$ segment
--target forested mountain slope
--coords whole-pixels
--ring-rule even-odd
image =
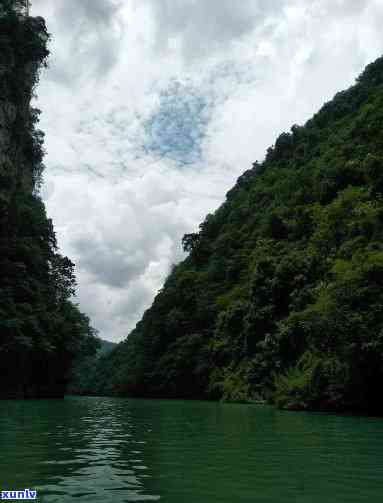
[[[63,397],[72,357],[82,351],[92,351],[96,343],[88,320],[70,300],[75,288],[74,266],[70,260],[58,253],[52,222],[46,216],[44,205],[38,194],[43,168],[43,133],[36,128],[40,111],[30,107],[30,102],[38,81],[39,69],[45,63],[48,53],[46,46],[48,36],[43,18],[27,17],[21,14],[23,2],[16,0],[2,0],[0,7],[0,375],[0,398]]]
[[[302,127],[293,125],[290,133],[283,133],[268,151],[264,163],[257,163],[240,177],[221,207],[201,224],[199,233],[184,236],[183,245],[189,256],[174,268],[151,306],[128,338],[100,362],[95,390],[99,392],[127,395],[225,399],[229,400],[268,399],[283,407],[334,410],[351,409],[382,414],[383,346],[383,57],[367,67],[354,86],[338,94]]]
[[[108,341],[102,339],[98,339],[99,347],[96,353],[85,355],[81,353],[74,359],[70,377],[67,387],[67,394],[84,395],[90,395],[94,393],[94,383],[97,379],[98,365],[99,359],[105,357],[116,347],[116,343]]]

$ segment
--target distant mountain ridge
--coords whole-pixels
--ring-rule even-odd
[[[379,388],[383,378],[383,57],[368,66],[350,89],[339,93],[303,126],[294,125],[289,133],[283,133],[268,151],[264,162],[255,164],[240,177],[222,205],[200,225],[199,232],[183,236],[183,247],[190,255],[174,268],[151,306],[126,340],[99,361],[93,388],[96,393],[157,397],[208,398],[232,401],[267,400],[289,409],[346,410],[383,414],[383,402]]]
[[[97,338],[98,348],[95,354],[87,355],[79,354],[77,358],[74,360],[74,364],[71,373],[71,377],[67,386],[67,394],[78,394],[80,395],[94,394],[94,389],[96,378],[96,373],[99,360],[107,357],[110,352],[118,345],[113,342]]]
[[[97,353],[99,357],[100,356],[103,356],[111,352],[117,345],[117,343],[101,339],[99,339],[100,341],[100,347]]]

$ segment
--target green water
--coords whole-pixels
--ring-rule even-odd
[[[242,502],[279,503],[381,503],[383,499],[383,421],[379,419],[275,411],[272,407],[177,401],[160,401],[102,398],[69,398],[63,401],[8,401],[0,403],[0,489],[37,488],[41,502],[104,502],[159,501],[171,503],[238,503]]]

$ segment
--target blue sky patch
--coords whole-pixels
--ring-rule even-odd
[[[159,107],[146,123],[145,128],[147,135],[147,142],[144,147],[147,152],[153,153],[161,157],[166,157],[175,161],[180,164],[190,164],[198,161],[201,156],[201,144],[206,132],[206,128],[210,118],[211,108],[207,100],[193,87],[174,82],[164,91],[160,94]]]

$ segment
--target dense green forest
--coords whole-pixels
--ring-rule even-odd
[[[98,365],[100,358],[106,357],[115,347],[116,343],[108,341],[102,339],[98,339],[99,346],[96,352],[92,354],[84,354],[80,352],[74,359],[73,362],[69,381],[67,387],[67,394],[84,395],[92,395],[94,392],[94,384],[97,380]]]
[[[94,352],[97,342],[88,319],[71,300],[75,291],[74,263],[59,254],[52,222],[47,218],[44,205],[39,195],[43,169],[43,133],[36,128],[40,112],[30,105],[38,80],[39,70],[46,62],[48,56],[47,43],[49,38],[43,18],[27,17],[21,14],[24,1],[2,0],[0,7],[0,373],[0,398],[61,397],[64,393],[72,359],[77,354]]]
[[[255,164],[240,177],[223,204],[214,214],[209,214],[196,233],[183,236],[183,245],[189,256],[173,269],[151,306],[126,340],[99,361],[94,391],[109,394],[145,396],[224,399],[230,401],[265,400],[290,409],[344,410],[383,413],[381,390],[383,369],[383,57],[366,68],[353,87],[338,94],[303,126],[294,125],[289,133],[281,134],[273,147],[268,149],[264,162]]]

